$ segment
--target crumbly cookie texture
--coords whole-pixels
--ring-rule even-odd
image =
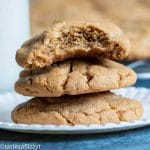
[[[86,124],[96,124],[116,122],[125,121],[131,121],[139,119],[142,116],[143,112],[143,106],[138,101],[129,99],[130,98],[125,98],[114,94],[110,92],[106,92],[104,93],[99,93],[95,94],[75,96],[64,96],[60,98],[34,98],[27,102],[18,106],[13,110],[12,115],[12,120],[17,123],[34,124],[50,124],[59,125],[63,124],[67,125]]]
[[[55,64],[51,66],[45,68],[33,70],[31,71],[22,71],[20,75],[20,79],[16,82],[15,87],[16,91],[21,94],[28,96],[43,97],[57,97],[61,96],[65,94],[71,95],[75,95],[87,93],[93,93],[102,91],[106,91],[127,86],[134,84],[136,81],[137,77],[134,71],[131,69],[123,65],[113,61],[106,59],[101,58],[100,60],[92,59],[93,58],[86,60],[82,59],[74,60],[70,60]]]
[[[34,37],[23,44],[21,48],[17,51],[16,56],[16,60],[18,64],[26,69],[31,70],[35,68],[41,68],[49,65],[55,62],[64,60],[68,58],[81,57],[91,56],[99,58],[100,56],[107,57],[111,59],[121,59],[125,58],[128,54],[129,49],[130,45],[128,41],[121,30],[116,26],[112,24],[105,21],[105,22],[100,21],[100,23],[73,23],[75,24],[67,23],[59,23],[54,25],[39,35]]]

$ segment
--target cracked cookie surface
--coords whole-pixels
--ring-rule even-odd
[[[75,95],[89,93],[94,93],[102,91],[106,91],[115,89],[131,85],[135,83],[137,77],[136,76],[135,72],[131,69],[123,65],[113,61],[106,59],[97,60],[97,59],[90,58],[88,59],[80,59],[76,60],[76,59],[64,61],[45,68],[32,70],[33,71],[27,71],[25,70],[20,73],[20,79],[16,82],[15,87],[16,91],[21,94],[28,96],[41,97],[57,97],[61,96],[65,94],[71,95]]]
[[[40,34],[34,37],[23,44],[21,48],[17,51],[16,56],[16,60],[18,64],[28,70],[31,70],[35,68],[41,68],[49,65],[69,58],[93,56],[94,57],[100,58],[101,56],[117,60],[125,58],[128,54],[129,49],[130,45],[128,41],[121,30],[116,26],[112,24],[105,21],[98,23],[73,23],[75,24],[67,23],[58,23],[54,25]]]
[[[139,119],[142,116],[143,112],[143,106],[138,101],[116,95],[110,92],[103,92],[105,93],[90,94],[75,96],[65,96],[58,98],[34,98],[25,103],[18,106],[13,110],[12,115],[12,120],[17,123],[34,124],[50,124],[59,125],[63,124],[67,125],[86,124],[97,124],[114,122],[127,121],[131,121]]]

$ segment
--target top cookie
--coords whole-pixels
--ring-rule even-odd
[[[37,68],[41,68],[49,65],[55,62],[61,61],[69,58],[90,56],[94,57],[98,57],[103,56],[112,59],[116,59],[116,60],[125,58],[128,54],[129,46],[129,42],[124,35],[120,29],[116,26],[110,23],[106,22],[102,22],[98,23],[77,23],[73,24],[69,23],[59,23],[54,25],[39,35],[34,37],[23,44],[21,48],[17,51],[16,56],[16,60],[18,64],[26,69],[31,70]]]

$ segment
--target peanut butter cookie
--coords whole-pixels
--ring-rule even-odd
[[[87,93],[93,93],[102,91],[106,91],[127,86],[134,84],[137,78],[135,72],[131,69],[123,65],[113,61],[106,59],[101,58],[100,60],[94,59],[90,58],[92,59],[85,60],[87,59],[70,60],[51,65],[51,66],[40,69],[36,69],[31,71],[25,71],[27,70],[22,71],[20,75],[20,79],[16,82],[15,87],[16,91],[21,94],[28,96],[43,97],[57,97],[61,96],[65,94],[71,95],[75,95]]]
[[[37,68],[41,68],[47,66],[56,62],[64,60],[69,58],[80,57],[86,57],[88,56],[100,58],[100,56],[106,57],[112,59],[116,59],[116,60],[125,58],[128,54],[129,48],[129,42],[126,38],[121,30],[116,26],[112,24],[105,21],[105,22],[100,21],[100,23],[78,23],[74,24],[68,23],[59,23],[54,25],[39,35],[34,37],[23,44],[21,48],[17,52],[16,56],[16,60],[20,66],[24,67],[25,69],[30,70]]]
[[[91,94],[75,96],[65,96],[58,98],[34,98],[25,103],[18,106],[13,110],[12,115],[12,120],[17,123],[34,124],[50,124],[59,125],[63,124],[65,125],[88,124],[95,124],[108,123],[124,121],[131,121],[139,119],[142,116],[143,112],[143,107],[141,103],[135,100],[118,96],[110,92],[105,92],[103,93]]]

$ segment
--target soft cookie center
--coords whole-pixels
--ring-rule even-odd
[[[68,31],[64,32],[62,32],[62,36],[61,41],[63,43],[62,46],[65,47],[70,47],[68,48],[75,47],[90,48],[94,48],[99,47],[104,48],[104,45],[106,45],[108,41],[108,39],[105,33],[104,32],[90,26],[86,27],[70,27]]]

